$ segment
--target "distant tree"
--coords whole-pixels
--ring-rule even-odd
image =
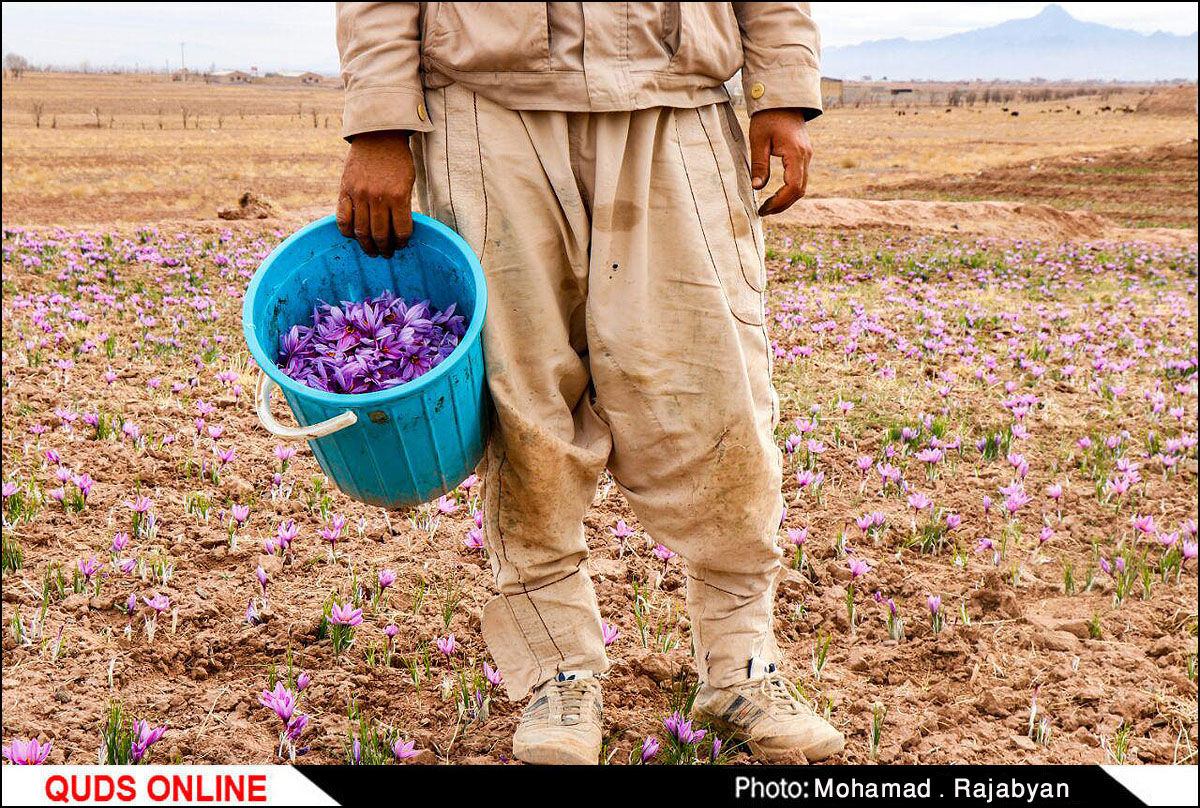
[[[29,64],[26,58],[16,53],[10,52],[4,56],[4,67],[15,79],[19,79],[25,71],[29,69]]]

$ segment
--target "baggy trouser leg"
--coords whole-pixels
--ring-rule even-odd
[[[511,699],[520,700],[535,687],[552,678],[560,671],[583,670],[602,672],[608,667],[598,616],[598,606],[591,580],[583,569],[559,581],[519,594],[494,596],[485,606],[482,618],[483,637],[503,674],[506,691]]]
[[[484,538],[500,595],[485,606],[482,631],[511,697],[517,700],[561,670],[586,669],[599,672],[607,668],[596,600],[586,569],[587,551],[582,521],[610,452],[612,437],[591,407],[591,382],[583,320],[586,291],[586,214],[581,201],[568,195],[574,185],[565,113],[528,114],[504,109],[455,85],[425,93],[434,130],[418,137],[418,196],[425,211],[457,229],[479,255],[489,286],[489,307],[482,338],[494,413],[493,428],[483,469]]]
[[[763,306],[765,275],[761,238],[741,135],[726,104],[694,109],[637,111],[621,119],[603,116],[595,118],[594,218],[589,297],[589,343],[599,408],[613,435],[612,473],[648,533],[684,557],[689,571],[688,603],[700,674],[718,688],[743,679],[750,657],[775,658],[772,622],[775,578],[781,567],[776,538],[782,512],[780,451],[773,438],[779,407],[771,384],[770,351]]]
[[[746,679],[749,661],[754,658],[773,661],[779,659],[773,631],[773,613],[776,590],[775,583],[776,576],[742,576],[704,570],[689,566],[687,581],[687,606],[692,628],[693,647],[700,681],[715,687],[726,687]]]

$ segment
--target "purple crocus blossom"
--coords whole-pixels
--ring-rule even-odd
[[[290,377],[310,387],[328,392],[354,394],[379,391],[410,381],[429,371],[453,352],[466,332],[466,319],[455,313],[455,304],[440,312],[427,300],[410,303],[388,292],[361,302],[321,303],[314,308],[310,325],[297,325],[280,334],[278,366]]]
[[[289,689],[282,681],[277,681],[273,690],[264,690],[260,692],[259,703],[271,709],[286,724],[290,721],[295,711],[298,699],[296,693]]]
[[[606,647],[611,645],[616,640],[619,635],[619,630],[614,626],[610,624],[606,621],[602,621],[602,636],[604,644]]]
[[[131,755],[134,762],[140,762],[150,746],[162,739],[167,729],[166,725],[152,728],[146,720],[142,719],[135,723],[131,747]]]
[[[31,738],[26,741],[15,739],[8,745],[4,745],[2,749],[4,759],[13,765],[39,765],[44,764],[52,748],[52,742],[40,743],[37,738]]]
[[[691,720],[684,720],[682,713],[676,712],[664,720],[664,725],[670,734],[681,744],[694,744],[703,739],[706,734],[706,730],[693,729]]]
[[[143,597],[143,601],[152,609],[159,613],[164,611],[169,607],[170,603],[168,596],[156,593],[153,598],[149,598]]]
[[[398,738],[394,743],[392,747],[392,751],[398,762],[402,762],[406,760],[414,757],[419,753],[414,749],[415,741],[406,741]]]
[[[361,608],[355,608],[350,604],[341,605],[343,604],[334,603],[331,608],[329,618],[330,622],[337,625],[356,626],[362,623],[363,621]]]
[[[866,574],[870,571],[871,567],[867,562],[860,559],[852,558],[849,561],[849,569],[853,580]]]

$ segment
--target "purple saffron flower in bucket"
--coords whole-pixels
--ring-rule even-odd
[[[323,302],[314,307],[310,324],[297,324],[280,334],[277,364],[288,376],[313,388],[334,393],[363,393],[379,391],[410,381],[426,373],[451,354],[466,332],[466,321],[452,305],[442,312],[434,309],[428,300],[410,304],[388,291],[376,297],[357,302],[342,301],[337,305]]]

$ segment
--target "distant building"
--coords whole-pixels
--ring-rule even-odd
[[[280,71],[272,75],[295,81],[305,85],[320,85],[324,77],[317,73],[310,71]]]
[[[821,77],[820,82],[820,88],[822,100],[825,106],[839,106],[843,103],[844,84],[843,80],[834,78]]]
[[[218,70],[208,74],[210,80],[221,83],[238,84],[249,84],[256,78],[252,74],[239,70]]]

